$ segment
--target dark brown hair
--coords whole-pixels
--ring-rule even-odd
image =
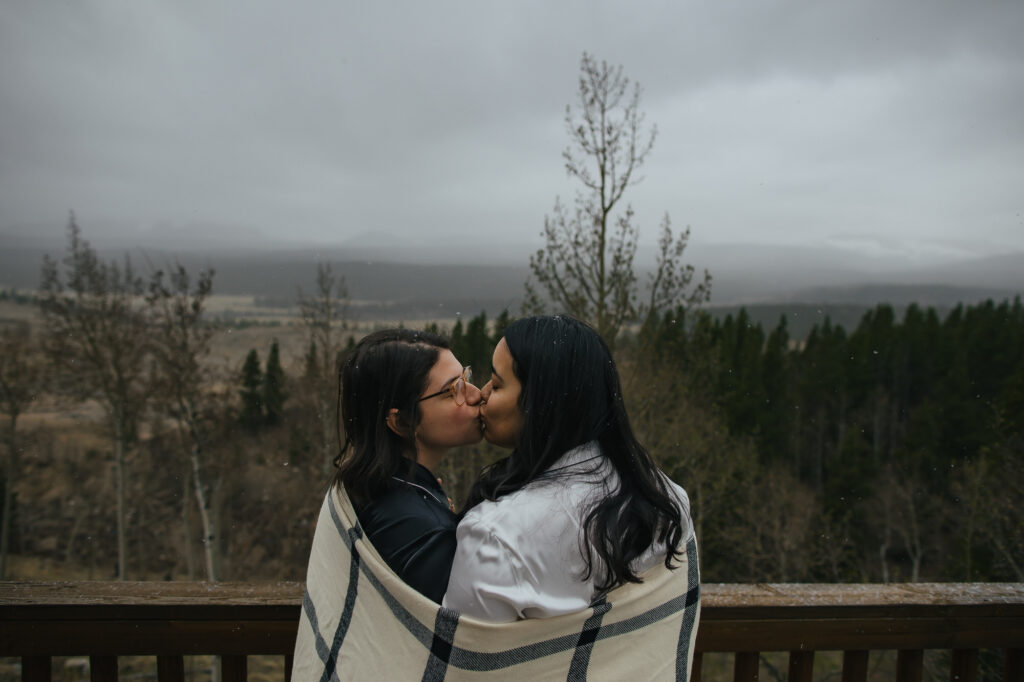
[[[431,333],[406,329],[388,329],[375,332],[363,338],[344,358],[339,371],[339,440],[343,443],[335,462],[338,469],[334,479],[334,485],[343,485],[356,505],[361,506],[385,492],[391,484],[393,476],[413,465],[407,454],[415,451],[415,443],[411,437],[399,435],[387,427],[386,421],[391,410],[397,408],[400,422],[413,434],[420,418],[419,398],[427,386],[430,372],[436,363],[441,350],[450,347],[444,338]],[[341,441],[342,427],[345,435]]]

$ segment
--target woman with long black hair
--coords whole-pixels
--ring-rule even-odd
[[[665,477],[632,433],[623,402],[618,374],[608,347],[593,328],[568,316],[521,318],[509,326],[494,351],[491,378],[482,390],[481,416],[486,440],[513,452],[484,471],[472,489],[457,531],[457,550],[443,604],[465,615],[493,622],[507,622],[525,618],[552,617],[583,610],[616,586],[643,581],[643,574],[660,563],[671,569],[693,536],[686,491]]]

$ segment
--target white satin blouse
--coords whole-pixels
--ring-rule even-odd
[[[601,456],[596,443],[589,443],[568,452],[543,475],[520,490],[494,501],[485,501],[468,511],[456,530],[457,548],[443,605],[469,616],[493,622],[510,622],[518,619],[551,617],[588,608],[597,595],[598,575],[583,579],[586,567],[581,546],[583,520],[594,504],[618,484],[617,475],[610,463]],[[642,573],[665,560],[665,546],[657,542],[633,563],[634,572]],[[688,497],[684,490],[666,478],[669,490],[675,495],[683,512],[683,545],[692,535]]]

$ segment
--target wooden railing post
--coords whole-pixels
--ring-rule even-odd
[[[184,657],[180,655],[162,655],[157,657],[157,670],[158,682],[184,682],[185,675],[184,664]]]
[[[1008,648],[1005,653],[1004,668],[1004,682],[1024,682],[1024,648]]]
[[[118,661],[116,656],[90,656],[90,682],[117,682],[118,678]]]
[[[974,649],[955,649],[952,654],[950,674],[950,682],[976,682],[977,677],[978,659],[978,650]]]
[[[806,651],[796,650],[790,652],[788,671],[788,678],[789,682],[812,682],[812,677],[815,651]]]
[[[758,682],[759,676],[759,652],[737,652],[735,655],[734,668],[734,682]]]
[[[866,682],[868,670],[869,650],[848,650],[843,652],[843,665],[841,682]]]
[[[690,682],[701,682],[702,674],[702,662],[703,652],[695,652],[692,657]]]
[[[23,656],[21,660],[22,664],[22,678],[23,682],[51,682],[52,676],[52,665],[50,656]]]
[[[921,682],[923,673],[923,650],[899,650],[897,657],[897,682]]]
[[[221,655],[221,682],[246,682],[247,678],[247,657],[244,655]]]

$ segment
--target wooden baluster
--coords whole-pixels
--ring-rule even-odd
[[[795,650],[790,652],[788,671],[788,678],[789,682],[812,682],[812,675],[815,651],[809,651]]]
[[[736,652],[734,664],[734,682],[758,682],[759,668],[759,652]]]
[[[702,674],[702,660],[703,652],[694,652],[692,658],[690,682],[700,682]]]
[[[247,678],[247,659],[245,655],[221,655],[221,678],[222,682],[246,682]]]
[[[294,657],[293,654],[286,654],[285,657],[285,682],[291,682],[291,677]]]
[[[158,682],[183,682],[185,677],[184,658],[182,655],[157,655],[157,666]]]
[[[950,673],[950,678],[951,682],[975,682],[977,678],[978,658],[978,651],[975,649],[953,649]]]
[[[866,682],[867,678],[869,654],[869,650],[846,650],[843,654],[842,682]]]
[[[1018,648],[1008,648],[1005,653],[1004,666],[1004,682],[1024,682],[1024,649]]]
[[[51,670],[51,658],[48,656],[23,656],[21,660],[22,664],[22,678],[23,682],[50,682],[52,677]]]
[[[899,650],[897,657],[897,682],[921,682],[923,673],[923,650]]]
[[[91,682],[117,682],[118,676],[118,661],[116,656],[97,656],[90,656],[90,678]]]

